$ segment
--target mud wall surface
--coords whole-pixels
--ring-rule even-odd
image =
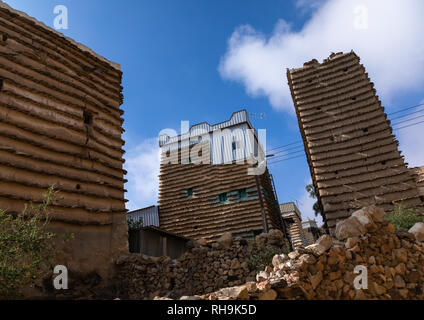
[[[352,52],[345,54],[341,53],[333,54],[321,63],[315,60],[305,63],[302,68],[288,70],[287,75],[309,164],[314,185],[323,208],[324,218],[328,228],[333,233],[337,221],[347,218],[357,209],[374,203],[390,211],[395,203],[400,202],[408,206],[420,205],[416,184],[401,155],[392,129],[374,88],[358,56]]]
[[[297,248],[305,245],[304,240],[305,242],[305,237],[301,222],[299,218],[296,214],[293,214],[284,218],[288,219],[286,218],[291,218],[293,222],[294,223],[287,224],[289,225],[288,230],[289,228],[290,240],[291,238],[293,248]]]
[[[120,106],[123,100],[121,82],[122,73],[119,66],[97,55],[87,48],[0,2],[0,207],[10,212],[20,212],[29,200],[36,204],[43,200],[43,194],[53,183],[59,192],[60,200],[50,208],[52,230],[58,233],[74,233],[75,239],[58,248],[57,262],[81,273],[97,272],[102,279],[112,277],[114,269],[112,260],[127,251],[127,229],[125,213],[123,155],[122,122]]]
[[[419,194],[424,205],[424,166],[421,167],[413,168],[412,167],[411,171],[415,178],[417,185]]]
[[[263,221],[261,211],[261,205],[255,180],[255,176],[247,174],[249,165],[245,164],[208,165],[200,164],[161,164],[159,199],[159,207],[160,227],[170,232],[190,238],[197,239],[204,238],[209,240],[217,238],[225,232],[230,232],[241,236],[254,238],[254,231],[263,232]],[[263,197],[264,206],[269,228],[281,229],[281,220],[279,216],[278,204],[275,199],[268,171],[258,179]],[[220,201],[219,195],[226,193],[226,201]]]

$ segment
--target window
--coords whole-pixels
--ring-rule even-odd
[[[187,198],[191,198],[193,195],[193,188],[189,188],[188,190],[187,188]]]
[[[237,142],[232,142],[232,149],[234,152],[237,148]]]
[[[241,200],[247,198],[247,193],[246,189],[241,189],[239,190],[238,191],[238,199]]]
[[[93,121],[93,117],[89,112],[85,111],[83,112],[84,124],[91,125]]]
[[[223,193],[218,196],[219,201],[221,204],[226,203],[228,199],[227,194],[228,193]]]
[[[180,191],[180,199],[184,200],[188,200],[194,197],[195,196],[194,191],[195,188],[194,187],[192,188],[184,189]]]

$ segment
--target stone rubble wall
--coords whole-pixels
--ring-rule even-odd
[[[295,250],[287,255],[283,254],[274,256],[272,264],[257,274],[256,281],[250,282],[243,285],[219,290],[213,293],[199,296],[184,297],[181,299],[236,300],[317,299],[349,299],[424,299],[424,223],[417,223],[408,232],[400,231],[395,231],[394,226],[384,220],[385,213],[383,209],[371,206],[353,213],[351,217],[337,224],[334,239],[327,235],[323,235],[315,244]],[[358,264],[367,268],[368,289],[355,289],[354,282],[356,277],[362,274],[353,272]]]
[[[254,241],[248,241],[240,237],[234,238],[228,232],[214,242],[208,242],[203,239],[189,242],[188,251],[179,258],[174,260],[168,257],[151,257],[140,254],[131,254],[122,256],[117,262],[120,287],[119,297],[126,299],[152,299],[156,296],[178,297],[203,293],[210,293],[221,288],[240,285],[248,281],[254,281],[257,271],[248,264],[249,258],[259,250],[273,250],[282,251],[284,241],[282,232],[273,229],[267,234],[259,234]]]

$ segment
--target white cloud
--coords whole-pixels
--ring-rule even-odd
[[[134,210],[157,204],[159,181],[158,177],[160,170],[160,150],[157,137],[145,140],[136,147],[127,152],[125,167],[128,172],[126,178],[128,181],[126,188],[128,192],[125,197],[130,201],[127,204],[127,209]]]
[[[316,9],[326,1],[324,0],[297,0],[295,4],[296,8],[301,9],[302,13],[303,13],[310,10],[314,10]]]
[[[276,25],[274,32],[269,37],[247,25],[237,28],[229,40],[226,54],[222,57],[219,68],[222,78],[240,82],[244,85],[248,94],[252,96],[266,96],[274,108],[287,110],[293,112],[292,102],[286,78],[286,68],[301,67],[305,61],[315,58],[321,61],[332,52],[348,52],[353,49],[360,57],[377,89],[378,93],[387,101],[396,94],[415,91],[422,88],[424,84],[424,44],[421,40],[424,29],[424,1],[420,0],[329,0],[317,7],[310,20],[296,33],[286,21],[280,20]],[[314,5],[316,1],[307,2],[300,0],[299,7],[305,4]]]

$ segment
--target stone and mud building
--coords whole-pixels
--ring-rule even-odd
[[[263,161],[264,153],[256,131],[251,126],[246,110],[233,113],[229,120],[213,125],[205,122],[191,126],[185,133],[172,137],[165,135],[160,136],[161,160],[159,198],[159,216],[160,228],[179,235],[194,239],[203,238],[209,240],[215,239],[227,232],[252,240],[258,234],[271,229],[285,230],[281,217],[272,178]]]
[[[280,204],[280,210],[282,218],[286,225],[289,235],[290,241],[291,239],[292,248],[296,248],[308,245],[307,244],[304,232],[302,226],[302,217],[301,213],[299,209],[294,202]]]
[[[315,58],[299,68],[287,70],[287,76],[310,169],[313,182],[322,211],[326,229],[333,234],[337,222],[350,216],[355,210],[373,204],[377,205],[388,211],[392,210],[396,204],[402,204],[408,207],[416,207],[422,205],[415,178],[402,156],[387,116],[374,87],[359,57],[353,52],[332,54],[320,64]]]
[[[308,246],[309,245],[314,244],[319,238],[322,234],[321,229],[319,228],[315,219],[311,220],[312,219],[302,220],[302,225],[303,233],[305,237],[305,240]]]
[[[114,260],[128,250],[127,227],[124,195],[123,144],[122,135],[123,111],[119,108],[123,102],[121,82],[122,74],[120,66],[107,60],[81,44],[48,27],[35,19],[0,2],[0,207],[10,213],[20,213],[28,202],[37,204],[43,201],[43,194],[52,184],[59,193],[58,201],[50,207],[51,230],[58,234],[74,234],[74,239],[65,244],[57,243],[55,263],[67,266],[70,273],[95,274],[103,281],[114,277]]]

